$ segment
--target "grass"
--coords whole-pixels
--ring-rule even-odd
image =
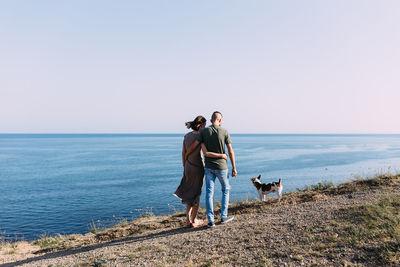
[[[95,234],[99,233],[102,229],[103,229],[105,228],[101,225],[101,221],[99,219],[96,223],[92,218],[92,222],[90,222],[89,227],[89,232]]]
[[[149,208],[147,208],[141,211],[141,214],[140,214],[142,218],[146,218],[153,217],[155,216],[153,212],[151,207]]]
[[[23,241],[23,237],[19,238],[18,235],[14,235],[14,238],[10,238],[12,237],[6,235],[6,231],[1,231],[0,234],[0,252],[2,251],[4,254],[11,255],[16,253],[18,248],[18,245],[27,242]]]
[[[352,263],[356,264],[376,266],[400,266],[400,195],[392,195],[389,197],[385,197],[374,203],[337,210],[335,215],[336,219],[330,219],[320,223],[319,225],[305,226],[302,231],[305,243],[297,248],[298,252],[297,258],[299,259],[311,256],[326,258],[332,260],[341,260],[344,254],[351,252],[347,257],[350,257]]]
[[[48,252],[56,250],[61,248],[64,249],[69,248],[69,246],[66,246],[66,240],[68,240],[68,237],[59,234],[55,236],[50,236],[49,234],[45,233],[37,240],[33,242],[34,245],[38,245],[40,247],[40,251],[43,252]]]
[[[341,222],[345,227],[341,229],[341,233],[349,237],[342,240],[346,245],[355,247],[361,251],[360,260],[367,262],[374,261],[378,264],[396,265],[400,266],[400,195],[396,195],[382,199],[376,203],[340,210]]]
[[[324,180],[322,181],[317,183],[317,184],[306,187],[305,190],[313,190],[315,191],[329,189],[327,188],[333,187],[333,185],[332,181],[328,181]]]

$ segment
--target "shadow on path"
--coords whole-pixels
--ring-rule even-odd
[[[22,260],[10,263],[0,264],[0,267],[9,267],[21,265],[30,263],[42,260],[51,259],[55,258],[68,256],[86,252],[94,250],[99,248],[116,246],[126,244],[138,242],[146,240],[164,237],[191,232],[201,231],[207,229],[207,226],[196,228],[177,228],[143,236],[131,237],[120,239],[98,244],[66,250],[49,253],[43,255]]]

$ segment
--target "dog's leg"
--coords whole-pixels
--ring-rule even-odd
[[[263,196],[262,192],[258,191],[259,195],[259,197],[260,201],[263,201]]]

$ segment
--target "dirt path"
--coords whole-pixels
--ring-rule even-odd
[[[312,201],[296,204],[283,203],[279,205],[273,201],[261,204],[253,202],[258,208],[250,212],[242,212],[240,208],[232,208],[231,213],[235,213],[235,220],[225,225],[218,225],[214,228],[209,229],[205,227],[195,229],[175,228],[167,230],[158,230],[147,232],[142,235],[74,249],[46,254],[7,264],[0,266],[162,266],[231,266],[235,265],[244,266],[253,265],[258,266],[308,266],[312,265],[325,266],[343,266],[350,265],[365,266],[369,264],[358,261],[358,251],[351,248],[335,247],[323,247],[316,237],[338,238],[335,228],[337,224],[338,210],[373,202],[383,197],[400,194],[400,189],[395,187],[388,190],[383,188],[330,196],[321,195]]]

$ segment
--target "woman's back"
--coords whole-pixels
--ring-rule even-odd
[[[201,148],[201,146],[198,146],[194,151],[194,152],[190,154],[187,160],[192,164],[198,166],[203,166],[203,163],[200,152]],[[198,133],[190,132],[186,134],[184,138],[184,146],[186,151],[187,151],[197,138],[199,134]]]

